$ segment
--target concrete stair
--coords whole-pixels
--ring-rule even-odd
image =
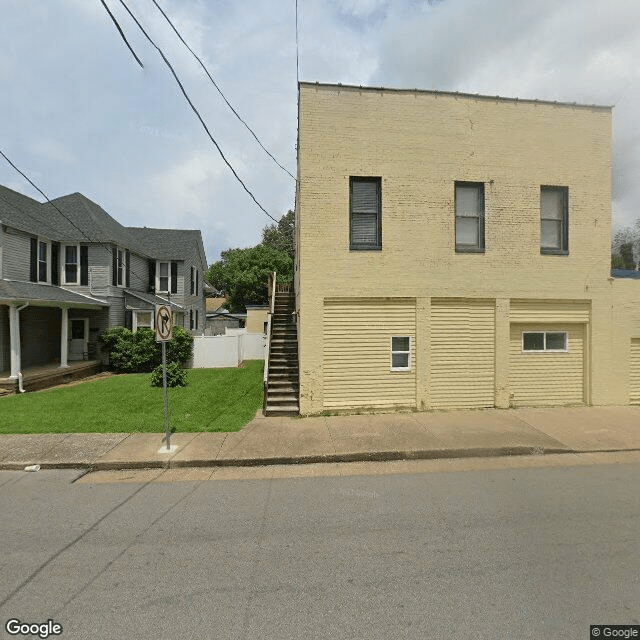
[[[295,307],[295,294],[291,292],[276,292],[274,304],[274,313],[272,317],[272,334],[270,344],[265,407],[265,415],[269,416],[280,415],[297,415],[299,411],[299,382],[297,328],[294,315]]]

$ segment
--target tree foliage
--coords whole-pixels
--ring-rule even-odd
[[[290,255],[284,251],[267,245],[260,244],[254,247],[245,249],[229,249],[221,253],[221,260],[213,264],[207,272],[207,279],[215,287],[225,292],[228,297],[225,307],[234,312],[245,312],[247,304],[268,304],[268,279],[271,272],[276,271],[279,282],[291,282],[293,275],[293,261]]]
[[[632,227],[625,227],[615,232],[612,241],[612,268],[635,269],[637,264],[640,259],[640,219],[638,219]]]
[[[262,242],[254,247],[243,249],[231,249],[221,252],[221,259],[210,266],[205,277],[215,288],[224,292],[228,297],[225,307],[234,312],[245,312],[247,304],[268,304],[268,279],[271,272],[276,271],[278,282],[291,282],[293,278],[293,264],[295,252],[294,237],[295,216],[293,211],[288,211],[277,223],[265,227],[262,232]]]
[[[293,260],[295,255],[294,226],[295,228],[295,215],[293,210],[289,210],[286,214],[283,215],[277,224],[275,223],[265,227],[262,232],[262,244],[286,252]]]

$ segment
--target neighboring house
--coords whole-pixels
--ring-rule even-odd
[[[300,413],[389,408],[438,409],[640,402],[640,288],[635,280],[610,277],[611,215],[611,108],[429,91],[384,89],[300,83],[295,285],[298,322]]]
[[[126,227],[117,222],[98,205],[78,192],[44,204],[0,185],[0,371],[8,372],[13,380],[23,368],[54,363],[64,367],[72,360],[100,359],[98,336],[107,328],[122,325],[135,329],[141,326],[153,327],[154,305],[168,303],[173,307],[175,324],[195,333],[203,332],[205,319],[202,277],[207,267],[200,231]]]
[[[247,314],[238,313],[231,313],[226,309],[220,307],[217,311],[207,312],[206,317],[205,334],[209,336],[218,335],[224,335],[227,328],[232,329],[240,329],[245,327]]]

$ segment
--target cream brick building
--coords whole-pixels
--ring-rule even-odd
[[[579,404],[624,404],[640,401],[640,282],[610,278],[611,184],[611,108],[427,91],[383,89],[303,83],[299,84],[298,188],[296,218],[296,303],[298,318],[301,413],[390,408],[437,409]]]

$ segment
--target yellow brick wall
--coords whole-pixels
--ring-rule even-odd
[[[296,272],[302,414],[323,411],[323,302],[325,298],[410,297],[420,300],[426,316],[417,318],[417,406],[429,408],[428,369],[430,299],[447,297],[497,300],[496,405],[505,406],[508,395],[509,301],[546,299],[564,305],[580,301],[592,310],[585,341],[588,352],[588,400],[596,404],[627,401],[613,370],[616,356],[628,362],[630,332],[640,334],[640,318],[625,320],[626,339],[616,335],[612,324],[617,284],[610,281],[611,177],[611,109],[429,92],[367,89],[302,83],[300,87],[297,212],[297,259]],[[349,251],[349,176],[380,176],[382,187],[382,251]],[[473,254],[455,253],[454,181],[483,182],[485,187],[485,253]],[[569,187],[569,255],[540,255],[540,185]]]

